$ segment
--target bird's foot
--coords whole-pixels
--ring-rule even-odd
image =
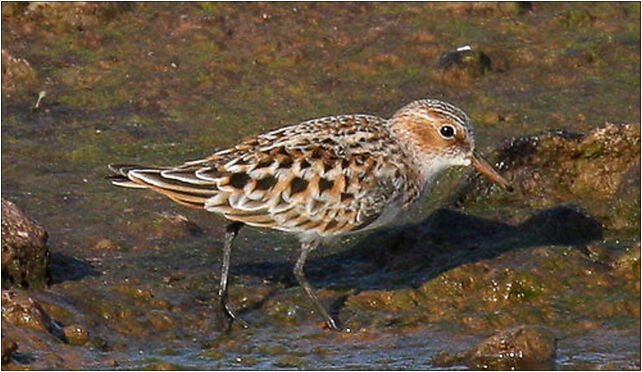
[[[216,325],[218,329],[222,332],[229,332],[231,329],[233,323],[236,322],[240,324],[244,328],[249,328],[249,324],[245,321],[239,316],[235,312],[231,305],[225,302],[219,303],[216,319]]]
[[[335,321],[332,317],[328,315],[326,319],[325,317],[324,327],[322,328],[333,331],[340,332],[343,330],[339,326],[338,327]]]

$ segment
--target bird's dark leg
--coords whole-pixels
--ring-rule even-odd
[[[224,317],[224,321],[219,325],[226,330],[229,330],[233,321],[237,321],[243,325],[246,329],[248,327],[247,323],[237,316],[232,307],[227,303],[228,295],[228,279],[230,263],[231,248],[233,240],[234,240],[243,224],[239,222],[233,222],[226,227],[221,274],[220,283],[218,294],[218,302],[220,315]]]
[[[310,300],[325,320],[327,327],[338,332],[340,329],[332,317],[328,313],[320,302],[313,289],[306,279],[304,274],[303,269],[308,253],[314,249],[319,245],[319,242],[302,242],[300,255],[294,267],[294,274],[299,284],[304,290]]]

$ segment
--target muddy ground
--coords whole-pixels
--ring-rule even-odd
[[[6,278],[3,212],[2,369],[361,369],[506,368],[529,369],[640,369],[640,3],[185,3],[2,3],[2,193],[48,232],[49,267],[17,284]],[[314,253],[306,267],[307,275],[345,331],[327,332],[290,273],[297,253],[296,239],[277,232],[243,229],[232,256],[231,301],[252,327],[224,334],[215,329],[213,319],[225,222],[220,217],[178,206],[152,193],[112,188],[105,179],[107,163],[176,164],[208,154],[258,132],[315,117],[356,112],[388,116],[407,102],[427,97],[447,100],[466,110],[475,122],[478,147],[513,183],[517,192],[506,194],[464,168],[446,172],[427,199],[391,227],[343,239]],[[455,52],[468,44],[470,52]]]

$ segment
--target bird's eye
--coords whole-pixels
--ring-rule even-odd
[[[454,137],[455,132],[455,128],[453,126],[449,125],[444,125],[439,128],[439,132],[442,137],[446,139],[450,139]]]

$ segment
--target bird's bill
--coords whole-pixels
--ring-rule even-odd
[[[479,172],[485,176],[490,180],[497,184],[506,190],[512,193],[513,189],[509,182],[503,177],[480,155],[474,152],[471,158],[471,165]]]

